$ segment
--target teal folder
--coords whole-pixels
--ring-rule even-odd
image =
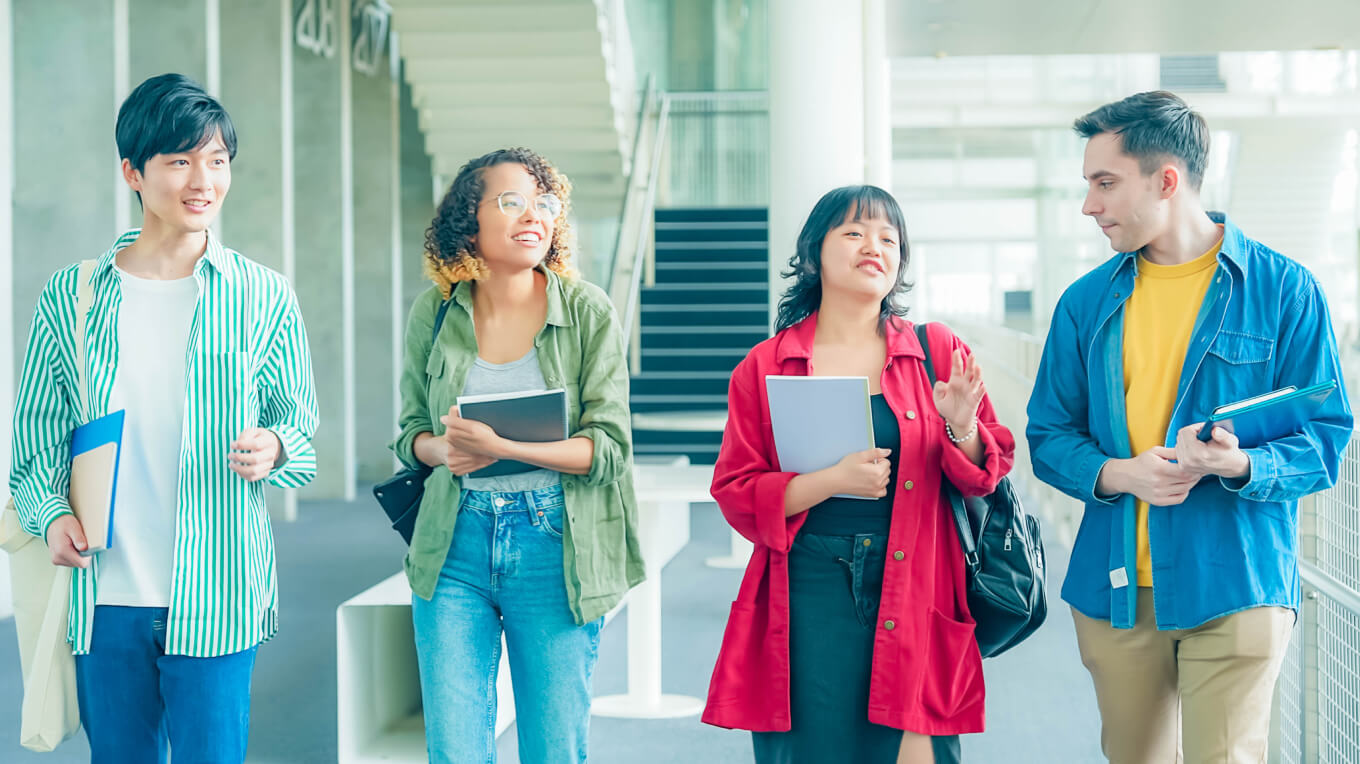
[[[1219,407],[1209,416],[1198,434],[1200,441],[1210,440],[1214,426],[1223,427],[1237,435],[1241,448],[1251,448],[1301,431],[1303,426],[1312,418],[1318,409],[1335,391],[1338,382],[1332,380],[1300,389],[1289,387]]]

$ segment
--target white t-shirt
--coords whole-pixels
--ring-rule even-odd
[[[169,607],[173,565],[182,433],[186,397],[185,384],[187,345],[198,295],[196,279],[154,280],[135,277],[118,268],[121,279],[121,304],[118,321],[118,362],[108,411],[126,410],[113,519],[113,546],[98,555],[97,605]]]

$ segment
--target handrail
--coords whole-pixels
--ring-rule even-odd
[[[1338,605],[1353,615],[1360,616],[1360,593],[1325,572],[1315,565],[1305,560],[1299,559],[1300,578],[1305,588],[1310,588]]]
[[[648,74],[645,82],[643,95],[639,101],[634,127],[633,142],[630,155],[624,193],[620,203],[619,226],[615,239],[608,274],[610,280],[608,292],[613,293],[613,281],[617,274],[617,261],[626,227],[626,217],[633,192],[642,142],[645,130],[644,126],[652,101],[656,96],[655,75]]]
[[[650,169],[648,173],[648,181],[642,207],[643,215],[648,216],[653,214],[669,116],[670,100],[664,94],[660,100]],[[644,257],[648,251],[647,240],[650,229],[645,220],[638,229],[634,252],[634,260],[629,291],[623,318],[623,328],[626,338],[631,339],[638,306]]]

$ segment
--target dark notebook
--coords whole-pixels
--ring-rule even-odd
[[[509,440],[521,442],[553,442],[567,439],[568,433],[566,392],[561,389],[541,391],[465,396],[458,397],[457,403],[461,417],[486,423],[501,436]],[[533,471],[540,467],[513,460],[501,460],[468,475],[473,478],[486,478]]]

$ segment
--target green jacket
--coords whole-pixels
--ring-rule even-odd
[[[544,268],[547,279],[547,319],[534,341],[546,385],[567,390],[571,437],[589,437],[595,444],[589,475],[561,475],[565,501],[564,573],[571,609],[578,625],[596,620],[618,604],[626,592],[646,577],[637,534],[638,518],[633,482],[628,367],[624,339],[611,302],[601,289],[583,281],[563,278]],[[439,419],[455,401],[477,356],[470,282],[458,282],[452,289],[453,300],[434,345],[429,342],[442,295],[436,286],[416,298],[407,322],[401,392],[400,434],[390,447],[407,466],[419,465],[412,446],[420,432],[444,433]],[[404,566],[414,594],[431,599],[450,546],[461,501],[460,479],[443,467],[431,471]]]

